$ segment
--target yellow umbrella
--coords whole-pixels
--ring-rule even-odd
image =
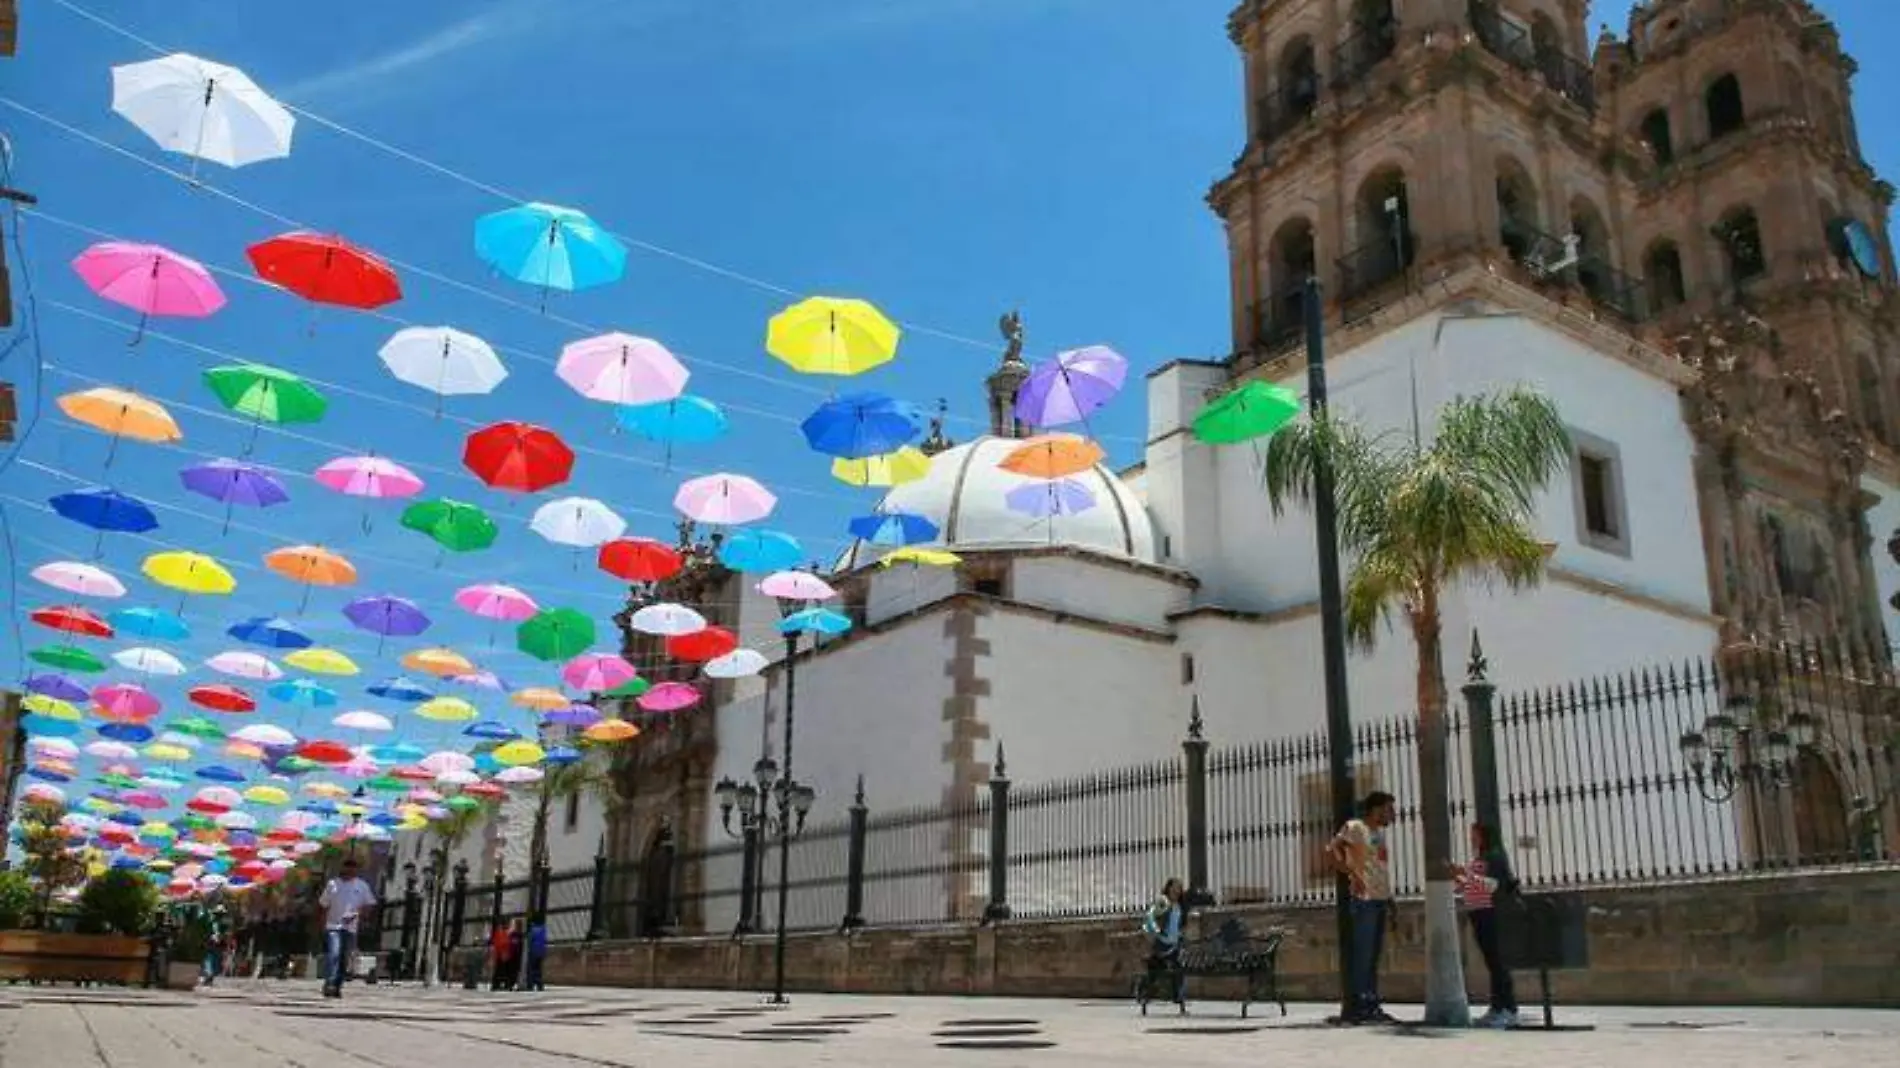
[[[78,707],[69,702],[38,693],[29,695],[20,702],[23,709],[50,719],[72,722],[83,720],[83,715]]]
[[[266,754],[260,746],[241,740],[234,740],[227,743],[223,751],[225,755],[233,757],[253,759],[262,759]]]
[[[478,716],[474,706],[463,699],[452,697],[437,697],[427,701],[416,707],[415,714],[422,718],[439,722],[458,722],[472,720]]]
[[[158,584],[192,594],[229,594],[236,588],[236,581],[229,571],[211,557],[199,553],[180,551],[169,551],[154,554],[146,558],[142,566],[143,573]]]
[[[852,486],[892,487],[920,479],[928,473],[931,461],[929,457],[915,447],[905,446],[895,452],[858,459],[837,458],[832,461],[831,471],[834,477]]]
[[[61,410],[74,420],[112,435],[147,442],[170,442],[182,440],[182,432],[169,412],[156,402],[128,390],[109,387],[99,387],[61,396],[57,402]]]
[[[641,733],[638,727],[624,720],[616,719],[604,719],[585,728],[582,735],[589,740],[599,742],[619,742],[632,739]]]
[[[542,687],[521,689],[511,696],[511,701],[517,706],[539,711],[552,711],[568,707],[573,702],[559,691]]]
[[[312,781],[303,785],[302,789],[305,793],[318,797],[333,800],[350,796],[350,791],[346,788],[334,783],[323,781]]]
[[[149,861],[146,866],[149,870],[159,872],[170,872],[175,866],[174,862],[161,857]]]
[[[862,373],[894,359],[901,331],[897,326],[866,300],[813,296],[774,315],[768,325],[766,344],[768,352],[800,373],[848,376]]]
[[[280,787],[267,784],[259,784],[248,787],[243,793],[243,797],[248,801],[259,804],[272,805],[279,805],[288,803],[290,799],[289,793]]]
[[[515,740],[503,744],[494,749],[490,755],[498,763],[509,766],[533,764],[545,758],[545,751],[536,743],[525,740]]]
[[[402,658],[401,663],[405,667],[440,677],[448,677],[471,674],[478,670],[476,665],[460,654],[445,648],[430,648],[411,652]]]
[[[309,673],[321,675],[352,676],[359,673],[359,667],[350,657],[336,650],[318,647],[313,647],[290,652],[283,657],[284,662]]]
[[[124,806],[112,801],[97,797],[88,796],[80,803],[80,807],[86,810],[99,813],[105,815],[109,815],[123,810]]]
[[[191,751],[183,746],[167,743],[155,743],[144,747],[143,754],[146,758],[151,760],[181,762],[190,760],[192,756]]]
[[[879,564],[888,567],[894,564],[907,562],[927,566],[956,566],[962,562],[961,557],[949,551],[911,546],[896,549],[880,558]]]

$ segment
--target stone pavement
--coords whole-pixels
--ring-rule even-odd
[[[1748,1009],[1579,1009],[1560,1013],[1559,1023],[1596,1024],[1594,1031],[1559,1033],[1433,1032],[1400,1028],[1339,1030],[1323,1025],[1323,1006],[1295,1006],[1284,1020],[1275,1011],[1243,1021],[1233,1006],[1205,1003],[1186,1019],[1169,1014],[1142,1019],[1129,1004],[1049,1000],[799,996],[785,1009],[732,993],[560,989],[534,995],[352,986],[343,1002],[322,1000],[314,984],[241,981],[194,994],[20,986],[0,987],[0,1068],[479,1068],[621,1068],[725,1066],[742,1056],[748,1068],[818,1065],[926,1068],[996,1065],[1057,1068],[1172,1065],[1257,1066],[1261,1063],[1382,1063],[1402,1057],[1406,1068],[1533,1064],[1546,1068],[1710,1068],[1778,1064],[1827,1068],[1889,1063],[1900,1042],[1900,1012]]]

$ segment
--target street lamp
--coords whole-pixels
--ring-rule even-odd
[[[1686,731],[1679,740],[1680,752],[1702,797],[1712,803],[1727,803],[1745,781],[1770,789],[1785,789],[1795,784],[1797,756],[1814,748],[1818,732],[1814,718],[1800,711],[1787,716],[1782,727],[1764,730],[1753,725],[1756,704],[1745,694],[1733,694],[1725,701],[1723,709],[1706,717],[1700,730]],[[1757,745],[1750,742],[1758,731],[1762,739]]]

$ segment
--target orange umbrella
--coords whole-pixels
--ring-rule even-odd
[[[615,719],[604,719],[585,728],[583,734],[589,741],[604,742],[618,742],[632,739],[641,733],[638,727],[623,720]]]
[[[568,707],[574,702],[560,691],[547,688],[536,687],[520,690],[512,695],[511,700],[517,706],[540,711],[550,711]]]
[[[1049,434],[1028,439],[1012,450],[998,465],[1001,469],[1017,474],[1040,479],[1058,479],[1081,473],[1094,467],[1105,458],[1104,450],[1092,440],[1069,434]]]
[[[296,545],[273,550],[262,558],[269,569],[291,580],[305,585],[306,589],[299,611],[307,605],[311,590],[314,586],[340,586],[352,584],[357,580],[358,574],[353,564],[341,555],[318,546],[310,545]]]
[[[448,677],[472,674],[478,670],[477,666],[461,654],[447,648],[428,648],[414,651],[404,656],[401,661],[404,667],[439,677]]]
[[[111,435],[112,443],[106,462],[109,467],[121,438],[157,443],[181,441],[183,434],[175,420],[163,406],[132,391],[109,387],[100,387],[62,395],[57,402],[63,412],[76,421]]]

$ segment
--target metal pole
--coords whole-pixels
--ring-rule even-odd
[[[742,858],[740,914],[734,932],[736,937],[757,931],[758,890],[760,857],[760,835],[757,820],[749,816],[742,816]]]
[[[847,895],[846,914],[841,923],[841,931],[850,931],[863,926],[864,874],[868,827],[868,810],[865,797],[863,775],[858,775],[854,800],[849,810],[849,830],[847,864]]]
[[[1488,663],[1483,654],[1478,634],[1474,627],[1466,683],[1462,689],[1470,722],[1470,755],[1474,784],[1474,802],[1477,822],[1488,828],[1491,834],[1502,836],[1501,800],[1497,762],[1497,744],[1494,714],[1495,685],[1488,680]]]
[[[1209,885],[1207,794],[1207,757],[1209,743],[1204,736],[1204,726],[1198,703],[1198,694],[1191,697],[1191,714],[1187,737],[1183,743],[1186,777],[1185,783],[1187,831],[1187,890],[1182,903],[1187,908],[1207,908],[1217,903]]]
[[[793,829],[791,808],[792,800],[790,786],[793,781],[793,739],[795,704],[795,678],[798,638],[798,631],[786,635],[786,695],[783,740],[784,763],[781,770],[778,811],[779,863],[777,898],[777,928],[775,932],[774,965],[774,990],[771,1003],[781,1005],[789,1003],[785,993],[785,973],[787,942],[789,851]]]
[[[608,859],[606,853],[605,835],[603,835],[594,859],[593,880],[590,901],[590,919],[586,939],[590,941],[598,941],[608,936],[605,921],[605,896]]]
[[[991,822],[989,848],[989,900],[982,918],[983,925],[1010,919],[1012,914],[1007,897],[1007,873],[1010,782],[1007,775],[1004,747],[999,739],[997,744],[995,765],[989,784],[991,795]]]
[[[1334,822],[1336,828],[1353,818],[1355,806],[1351,731],[1333,467],[1322,435],[1313,470],[1314,510],[1316,530],[1328,749]],[[1316,424],[1322,424],[1327,414],[1327,385],[1324,361],[1324,321],[1319,279],[1309,275],[1303,293],[1310,412]],[[1354,998],[1351,983],[1352,941],[1351,886],[1343,870],[1334,881],[1341,1019],[1351,1016]]]

